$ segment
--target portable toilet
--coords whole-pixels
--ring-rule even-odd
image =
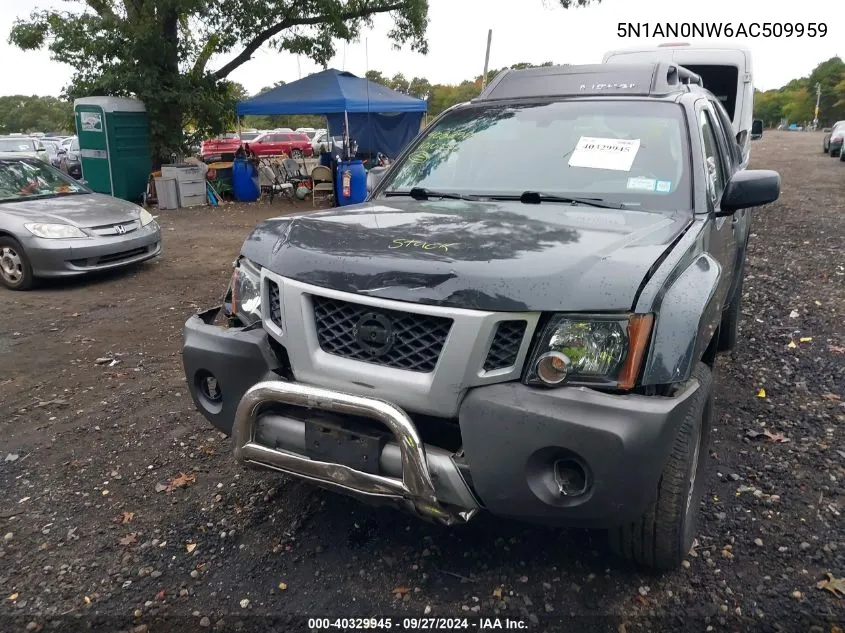
[[[152,168],[151,151],[149,141],[149,125],[146,111],[143,102],[134,99],[115,97],[86,97],[74,101],[75,124],[78,137],[83,178],[94,191],[133,201],[139,201],[144,195]]]

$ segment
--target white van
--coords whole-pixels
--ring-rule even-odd
[[[732,121],[735,134],[743,155],[743,166],[748,163],[753,117],[753,94],[752,67],[750,51],[742,47],[710,46],[700,45],[692,46],[687,43],[673,43],[655,47],[622,49],[608,52],[604,55],[603,63],[634,63],[663,61],[676,64],[687,68],[701,77],[703,86],[719,98]]]

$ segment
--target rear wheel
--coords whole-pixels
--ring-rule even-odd
[[[680,565],[692,546],[696,526],[710,431],[713,415],[712,371],[703,363],[698,362],[691,377],[699,382],[699,388],[693,396],[690,409],[679,430],[653,499],[645,513],[639,520],[610,530],[609,534],[611,548],[619,555],[638,564],[657,569],[672,569]]]
[[[840,148],[839,157],[840,161],[845,161],[845,144]]]
[[[293,149],[291,152],[291,157],[295,159],[300,159],[304,156],[302,150],[298,149]]]
[[[32,285],[33,277],[31,264],[24,250],[16,240],[10,237],[0,237],[0,283],[11,290],[28,290]]]

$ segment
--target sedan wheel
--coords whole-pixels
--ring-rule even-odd
[[[304,156],[302,150],[297,149],[293,149],[291,152],[291,157],[295,159],[300,159]]]
[[[3,237],[0,241],[0,283],[12,290],[27,290],[32,284],[32,272],[30,263],[21,246],[14,239]]]

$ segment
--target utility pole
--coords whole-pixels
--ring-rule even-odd
[[[818,129],[819,117],[819,110],[820,104],[821,88],[820,83],[816,83],[816,98],[817,96],[816,102],[814,118],[814,129]]]
[[[488,29],[488,33],[486,51],[485,58],[483,75],[482,76],[481,87],[482,91],[486,88],[490,51],[491,47],[492,33],[492,29]]]

